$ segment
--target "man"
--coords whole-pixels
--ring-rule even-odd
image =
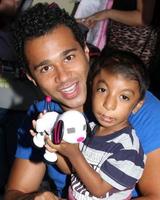
[[[15,161],[12,170],[6,190],[5,200],[31,199],[38,200],[44,199],[47,200],[57,199],[50,191],[37,192],[47,169],[50,176],[53,180],[56,186],[55,194],[60,197],[63,196],[63,189],[65,188],[66,180],[66,176],[58,171],[53,163],[51,166],[43,161],[43,155],[44,151],[41,149],[36,149],[32,144],[32,137],[29,132],[32,127],[32,119],[36,119],[39,113],[46,109],[61,112],[64,110],[74,109],[83,112],[83,106],[86,100],[86,82],[89,69],[89,51],[85,43],[83,35],[81,32],[74,19],[57,7],[50,7],[46,4],[38,4],[25,13],[15,24],[14,33],[16,41],[16,50],[19,56],[19,60],[26,69],[26,73],[29,79],[38,87],[42,90],[44,94],[51,97],[53,101],[48,104],[44,101],[32,105],[22,126],[19,130],[18,144]],[[150,199],[159,199],[160,184],[159,183],[160,177],[158,168],[160,164],[160,151],[159,147],[160,135],[157,135],[156,141],[158,141],[155,146],[147,150],[153,151],[149,157],[149,162],[146,167],[146,176],[143,177],[140,186],[142,194]],[[154,103],[151,106],[156,113],[157,115],[153,122],[157,123],[156,118],[160,119],[160,113],[158,110],[160,106],[159,102],[149,93],[146,98],[146,103],[144,106],[146,109],[151,101]],[[142,127],[145,119],[141,120],[144,109],[142,109],[142,113],[136,114],[132,120],[138,131],[140,126]],[[147,138],[148,143],[153,138]],[[155,132],[149,133],[154,137]],[[148,127],[145,123],[145,131]],[[146,145],[144,140],[142,144]],[[148,180],[149,171],[151,175],[150,175]],[[155,169],[153,173],[153,165]],[[152,183],[156,180],[156,184]]]
[[[83,35],[80,30],[75,21],[63,11],[56,7],[48,8],[48,5],[43,5],[39,4],[28,12],[24,17],[27,17],[20,22],[22,27],[28,18],[28,26],[27,25],[26,30],[18,28],[15,34],[17,38],[20,36],[22,37],[31,38],[37,34],[37,39],[27,39],[24,46],[25,58],[23,54],[17,45],[17,52],[19,52],[19,59],[25,59],[21,62],[25,64],[28,78],[36,85],[42,89],[45,95],[51,96],[53,100],[56,100],[60,103],[63,110],[74,109],[81,111],[83,111],[83,105],[86,99],[86,83],[89,67],[88,60],[89,62],[89,51],[85,44]],[[20,186],[19,190],[23,192],[33,192],[38,189],[40,183],[44,175],[46,165],[42,162],[34,163],[28,160],[23,160],[27,158],[25,157],[33,159],[36,149],[31,150],[30,155],[23,151],[23,155],[19,155],[21,154],[20,148],[18,148],[17,153],[21,158],[16,159],[13,169],[17,169],[18,177],[14,180],[14,176],[11,175],[11,180],[9,188],[14,188],[15,182]],[[63,189],[61,185],[61,179],[58,187],[58,192]],[[28,132],[26,138],[29,136],[29,129],[32,127],[31,122],[28,128]],[[28,189],[25,191],[25,184],[27,184]],[[65,179],[64,175],[58,174],[58,176],[62,175],[62,179]],[[39,112],[44,110],[43,105]],[[46,21],[42,24],[45,16]],[[27,176],[24,178],[24,171]],[[62,111],[59,107],[57,111]],[[32,116],[34,120],[37,116]],[[23,137],[20,129],[21,138]],[[19,39],[19,45],[24,45],[21,44]],[[29,173],[31,169],[33,173]],[[48,166],[50,171],[51,166]],[[28,145],[26,141],[25,146]],[[34,181],[32,179],[34,174]],[[11,200],[11,197],[7,198]],[[43,33],[41,32],[43,28]],[[28,150],[26,146],[26,151]],[[42,43],[43,47],[41,48]],[[27,64],[25,61],[26,58]]]

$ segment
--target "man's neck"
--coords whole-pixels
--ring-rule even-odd
[[[61,106],[64,111],[72,110],[76,110],[80,112],[84,112],[83,106],[78,107],[76,108],[72,108],[64,106]]]

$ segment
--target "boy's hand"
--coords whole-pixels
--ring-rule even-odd
[[[51,140],[50,141],[49,137],[46,137],[46,142],[45,146],[47,150],[51,152],[55,152],[58,151],[61,155],[66,156],[69,160],[72,157],[77,155],[77,153],[78,155],[80,151],[79,148],[79,144],[73,144],[63,141],[59,144],[57,145],[58,144],[53,144]]]

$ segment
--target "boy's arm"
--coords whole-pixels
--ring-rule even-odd
[[[57,159],[56,164],[61,171],[66,174],[71,174],[71,170],[72,172],[71,167],[72,169],[70,161],[66,158],[68,157],[65,157],[57,152],[54,151],[56,151],[55,149],[51,148],[51,146],[47,144],[46,143],[45,148],[50,152],[54,152],[56,153],[57,157]],[[54,144],[50,141],[49,137],[46,137],[47,143],[51,144],[51,145]]]
[[[72,167],[76,172],[83,183],[86,187],[89,192],[93,195],[100,198],[101,197],[105,195],[109,191],[113,188],[112,186],[102,179],[100,175],[88,164],[80,150],[78,144],[73,144],[67,143],[62,141],[60,145],[54,145],[48,138],[47,142],[50,147],[51,148],[55,150],[55,149],[64,156],[66,156],[72,165]],[[58,162],[57,165],[62,169]]]
[[[57,153],[58,158],[56,164],[61,171],[66,174],[71,174],[72,170],[72,167],[70,161],[65,157]]]
[[[110,190],[114,188],[113,187],[105,181],[101,177],[88,163],[85,159],[82,153],[78,149],[76,154],[74,155],[69,156],[70,163],[71,162],[73,167],[78,175],[80,179],[86,187],[89,192],[93,195],[99,198],[100,198],[106,195],[107,192],[112,191]]]

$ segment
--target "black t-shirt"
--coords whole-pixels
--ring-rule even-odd
[[[113,6],[114,9],[123,10],[135,10],[137,6],[137,0],[115,0]],[[154,11],[152,22],[152,25],[160,27],[160,2],[159,0],[156,0]]]
[[[114,9],[123,10],[135,10],[136,9],[137,1],[135,0],[115,0],[113,6]]]

